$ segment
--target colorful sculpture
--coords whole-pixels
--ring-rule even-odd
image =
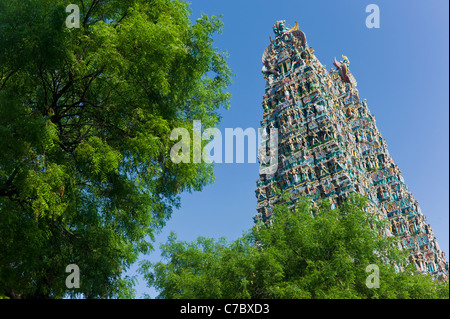
[[[370,114],[366,100],[360,100],[356,82],[349,69],[350,61],[344,55],[342,61],[333,60],[336,69],[327,71],[314,55],[314,50],[307,45],[306,37],[297,24],[288,31],[284,21],[277,21],[273,27],[276,39],[272,39],[262,55],[263,68],[262,72],[266,80],[266,90],[263,101],[264,113],[261,127],[278,127],[278,168],[274,174],[261,174],[257,182],[258,213],[254,218],[256,222],[270,222],[273,205],[281,200],[273,189],[275,187],[290,193],[292,199],[289,205],[294,206],[300,196],[308,196],[314,201],[320,198],[329,198],[332,206],[338,205],[354,191],[369,197],[371,211],[378,213],[381,218],[388,218],[391,223],[390,229],[386,229],[386,236],[395,234],[401,236],[403,248],[411,251],[410,259],[417,267],[418,271],[431,273],[439,279],[448,280],[448,264],[418,204],[405,183],[400,171],[389,155],[386,143],[378,130],[374,116]],[[269,167],[270,162],[260,162],[261,168]]]

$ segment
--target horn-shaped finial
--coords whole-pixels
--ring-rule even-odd
[[[299,30],[299,26],[297,20],[295,23],[295,26],[289,30],[290,32],[294,31]]]

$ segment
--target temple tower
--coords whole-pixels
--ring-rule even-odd
[[[275,39],[270,38],[270,43],[263,53],[263,72],[266,84],[263,100],[264,115],[261,124],[264,132],[263,139],[270,140],[272,134],[269,128],[277,128],[277,161],[260,161],[260,177],[257,181],[256,195],[258,200],[255,222],[270,222],[273,205],[280,201],[274,189],[278,188],[291,194],[292,201],[288,204],[294,206],[300,196],[310,197],[313,201],[328,197],[333,205],[339,205],[351,192],[357,192],[369,198],[369,209],[374,210],[383,218],[388,218],[391,224],[386,235],[399,235],[404,249],[410,250],[410,259],[420,272],[430,273],[441,279],[448,278],[448,265],[430,226],[413,196],[405,183],[400,170],[388,153],[387,145],[377,128],[375,119],[368,109],[366,100],[360,101],[356,82],[349,69],[350,61],[345,55],[341,61],[334,60],[335,69],[326,70],[314,54],[313,48],[308,46],[305,34],[299,30],[297,22],[292,29],[287,29],[284,21],[277,21],[273,27]],[[267,154],[267,142],[260,152]]]

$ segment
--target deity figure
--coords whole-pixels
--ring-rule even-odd
[[[313,145],[320,142],[319,139],[318,135],[313,131],[310,132],[311,140],[311,145]]]
[[[310,195],[311,193],[311,189],[309,185],[310,184],[306,184],[305,189],[305,193],[306,195]]]
[[[331,135],[332,133],[330,129],[329,130],[329,126],[328,128],[327,126],[322,129],[323,136],[323,140],[326,140],[328,137],[328,139],[332,137]]]
[[[298,169],[294,168],[294,169],[292,170],[293,178],[296,185],[299,181],[298,174]]]
[[[307,170],[302,166],[300,166],[299,171],[300,169],[300,173],[301,179],[302,181],[306,180],[308,177]]]
[[[307,104],[306,109],[306,117],[308,117],[314,114],[313,108],[312,108],[311,104]]]
[[[329,173],[327,168],[323,162],[322,162],[318,165],[318,169],[319,173],[318,176],[319,176]]]
[[[259,200],[263,200],[267,199],[267,197],[265,189],[259,188],[257,188],[257,196],[259,202]]]
[[[335,58],[333,63],[342,81],[347,83],[351,83],[350,81],[348,68],[350,63],[350,62],[347,57],[343,56],[343,60],[340,62],[337,61],[336,58]]]
[[[339,162],[336,157],[333,157],[331,161],[332,172],[333,170],[334,172],[338,170],[341,166]]]
[[[295,149],[295,148],[294,144],[292,140],[289,140],[289,146],[292,153]]]
[[[367,99],[364,99],[362,103],[365,109],[367,109]]]

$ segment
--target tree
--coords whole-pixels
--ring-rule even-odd
[[[326,200],[313,205],[306,199],[301,200],[293,212],[285,205],[276,205],[272,224],[264,224],[256,226],[234,242],[229,242],[224,239],[217,240],[200,237],[195,242],[181,242],[176,240],[176,235],[172,233],[166,244],[162,246],[162,255],[166,262],[151,263],[143,260],[141,270],[149,285],[155,287],[160,293],[158,298],[310,298],[318,299],[345,298],[448,298],[448,284],[438,284],[429,277],[421,274],[413,274],[413,268],[408,264],[407,254],[397,249],[397,238],[381,236],[381,232],[385,226],[384,222],[365,211],[367,200],[359,195],[351,197],[337,209],[332,209]],[[365,270],[370,264],[379,268],[379,287],[367,285],[366,281],[371,274]],[[403,267],[403,272],[397,272],[393,264]]]
[[[213,35],[221,32],[223,25],[219,17],[204,15],[191,24],[189,7],[185,2],[176,0],[80,0],[71,2],[79,6],[80,28],[66,27],[66,0],[0,0],[0,295],[21,298],[56,297],[82,295],[87,298],[132,297],[132,278],[123,278],[122,273],[135,261],[140,253],[147,253],[152,249],[151,240],[179,204],[179,192],[199,191],[214,179],[212,165],[205,163],[175,164],[170,161],[170,131],[181,126],[192,131],[192,120],[201,120],[205,126],[214,127],[220,121],[219,108],[228,108],[230,96],[226,91],[232,76],[226,62],[226,54],[213,46]],[[67,289],[65,267],[74,263],[80,268],[80,289]]]

